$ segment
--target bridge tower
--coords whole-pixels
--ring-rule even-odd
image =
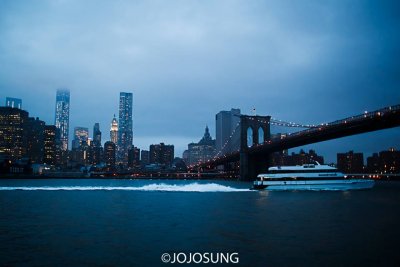
[[[257,175],[262,172],[266,171],[269,163],[269,157],[262,157],[250,156],[248,152],[250,147],[261,144],[270,139],[271,135],[270,130],[270,116],[257,116],[241,115],[240,118],[240,174],[240,180],[254,180]]]

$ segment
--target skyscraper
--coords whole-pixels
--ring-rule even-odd
[[[0,107],[0,156],[4,156],[13,159],[19,159],[26,154],[26,146],[27,142],[26,137],[26,126],[28,119],[29,114],[25,111],[18,109],[7,107]]]
[[[61,150],[64,151],[68,151],[68,147],[69,121],[70,99],[70,94],[69,90],[65,89],[58,89],[57,92],[56,97],[55,120],[55,126],[59,129],[60,135]]]
[[[55,165],[56,163],[56,127],[53,125],[45,125],[44,136],[44,163],[52,165]]]
[[[45,122],[40,120],[36,118],[29,117],[26,124],[25,131],[26,145],[27,145],[26,149],[26,153],[25,157],[29,158],[32,163],[43,163],[44,156],[45,134]]]
[[[223,155],[234,151],[238,149],[240,145],[240,131],[236,128],[240,122],[240,109],[231,109],[231,111],[220,111],[216,116],[216,152],[219,155]]]
[[[116,118],[115,119],[115,115],[114,113],[114,117],[111,123],[110,136],[110,141],[114,143],[116,146],[118,142],[118,122]]]
[[[108,141],[104,144],[104,158],[105,162],[108,167],[115,167],[115,163],[116,159],[115,160],[116,154],[116,147],[115,143]]]
[[[75,149],[79,148],[83,143],[88,143],[89,133],[89,132],[88,128],[84,127],[75,127],[74,130],[74,139],[72,142],[72,148]]]
[[[93,130],[93,140],[94,146],[99,147],[101,146],[101,133],[99,123],[95,123]]]
[[[126,166],[128,162],[128,150],[132,147],[133,139],[133,120],[132,116],[133,102],[133,93],[122,92],[120,93],[119,110],[119,118],[118,141],[118,160]]]
[[[10,107],[15,108],[22,109],[22,100],[17,98],[6,97],[6,107]]]

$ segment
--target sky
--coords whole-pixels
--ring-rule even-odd
[[[70,0],[36,1],[0,0],[0,104],[4,105],[6,97],[22,98],[24,108],[33,116],[42,119],[48,124],[54,124],[55,97],[57,88],[67,88],[71,91],[70,134],[76,126],[89,127],[91,136],[94,123],[99,122],[104,142],[109,140],[110,124],[114,114],[118,115],[119,92],[132,92],[134,96],[133,111],[134,145],[147,150],[150,144],[162,142],[175,145],[175,156],[181,156],[188,143],[200,141],[206,124],[215,139],[215,116],[219,111],[240,108],[243,114],[251,114],[254,107],[259,115],[270,115],[275,118],[306,124],[324,123],[400,103],[400,18],[398,1],[307,1],[210,1],[206,0],[190,1],[90,1]],[[330,162],[336,162],[336,153],[352,150],[369,154],[393,147],[400,149],[400,127],[309,145],[305,149],[313,148]]]

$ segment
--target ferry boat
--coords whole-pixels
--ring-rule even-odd
[[[317,161],[316,164],[309,164],[294,166],[284,166],[270,167],[267,174],[259,174],[253,184],[253,189],[282,190],[343,190],[366,189],[372,188],[375,183],[373,179],[347,179],[346,176],[335,168],[327,165],[320,165]]]

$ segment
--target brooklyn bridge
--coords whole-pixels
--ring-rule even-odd
[[[235,131],[239,138],[239,149],[233,152],[223,154],[219,150],[214,158],[189,167],[191,171],[205,172],[218,168],[226,171],[233,168],[233,166],[239,166],[240,180],[253,180],[258,174],[267,170],[270,160],[270,155],[275,152],[310,144],[344,137],[369,132],[381,130],[396,127],[400,125],[400,105],[386,107],[372,112],[367,112],[354,116],[318,125],[305,125],[272,119],[271,116],[258,116],[240,115],[240,122],[225,144],[231,142]],[[306,128],[303,130],[287,134],[274,138],[271,134],[271,125],[277,125],[287,127]]]

